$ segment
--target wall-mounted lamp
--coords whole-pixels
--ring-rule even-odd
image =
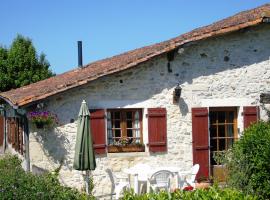
[[[180,98],[182,89],[179,85],[179,83],[178,83],[174,90],[173,95],[173,102],[174,104],[178,103]]]

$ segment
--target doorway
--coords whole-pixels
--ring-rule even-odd
[[[224,152],[230,148],[238,137],[237,130],[237,108],[235,107],[217,108],[209,108],[210,136],[210,164],[211,174],[216,181],[223,182],[226,180],[226,170],[222,164],[222,159]]]

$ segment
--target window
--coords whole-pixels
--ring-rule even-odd
[[[217,152],[221,152],[229,149],[230,148],[237,137],[237,109],[235,108],[210,108],[209,117],[210,115],[210,135],[211,157],[211,165],[215,165],[217,164],[213,158],[213,155]]]
[[[113,145],[124,146],[136,144],[142,144],[142,110],[140,109],[110,109],[108,110],[107,111],[107,125],[108,143],[109,145]]]

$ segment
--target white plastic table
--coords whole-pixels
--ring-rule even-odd
[[[181,168],[177,167],[170,166],[167,166],[163,167],[151,168],[150,170],[146,170],[145,168],[132,167],[127,169],[124,169],[123,172],[134,177],[134,193],[137,194],[139,193],[139,185],[138,176],[148,176],[146,177],[145,178],[146,181],[151,175],[157,171],[163,170],[167,170],[173,172],[175,176],[177,186],[179,184],[178,182],[178,178],[177,176],[180,171],[181,176],[182,175],[185,175],[189,173],[189,171],[182,171]]]

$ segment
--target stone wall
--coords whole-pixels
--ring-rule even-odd
[[[143,143],[148,144],[147,120],[146,116],[147,108],[154,107],[165,107],[167,111],[167,129],[168,153],[150,155],[146,147],[146,152],[136,153],[113,153],[97,157],[97,168],[93,173],[95,187],[93,192],[97,195],[105,195],[111,193],[110,179],[105,170],[110,167],[116,173],[137,163],[146,163],[152,166],[160,166],[167,165],[180,167],[187,171],[192,165],[192,145],[191,108],[203,106],[238,106],[238,126],[241,132],[243,125],[241,113],[243,106],[252,105],[259,105],[259,97],[260,93],[269,91],[270,65],[269,57],[270,53],[270,25],[260,25],[260,26],[220,37],[205,40],[182,48],[178,52],[175,58],[171,63],[172,73],[168,72],[166,55],[160,56],[137,67],[116,74],[101,78],[86,85],[52,97],[44,102],[44,109],[49,110],[57,114],[61,125],[54,129],[41,131],[31,128],[30,141],[30,152],[31,164],[44,168],[52,170],[59,166],[62,161],[63,163],[60,173],[60,179],[64,184],[80,188],[84,185],[81,173],[72,169],[76,135],[76,121],[82,99],[86,100],[90,108],[143,108]],[[178,82],[183,89],[179,104],[173,104],[172,93]],[[266,120],[266,114],[261,108],[261,117]]]

